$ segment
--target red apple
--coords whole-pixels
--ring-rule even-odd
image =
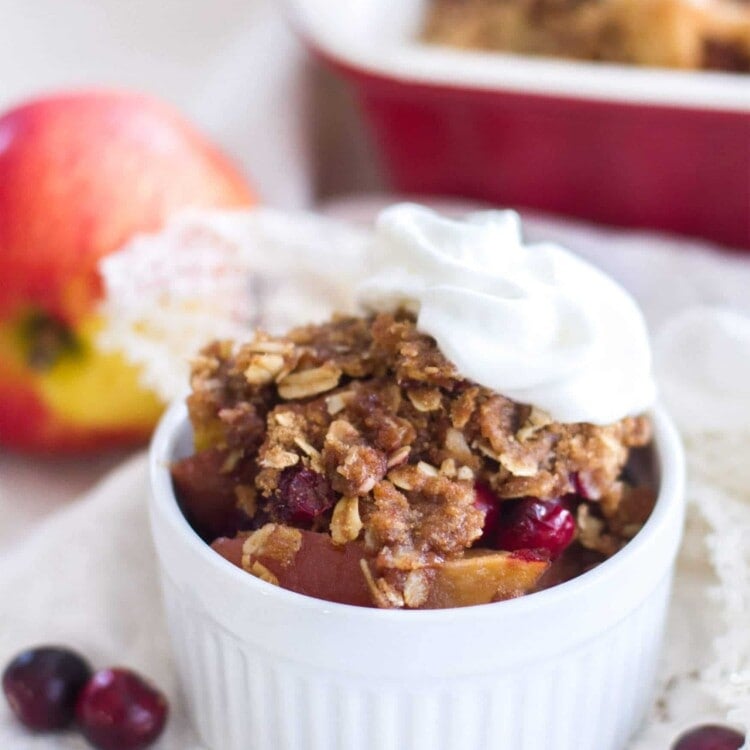
[[[138,384],[137,372],[118,355],[100,353],[92,342],[99,324],[96,313],[102,290],[97,261],[124,244],[134,233],[158,230],[173,213],[182,208],[242,207],[253,203],[253,194],[236,169],[177,113],[165,104],[143,95],[119,92],[88,92],[47,97],[20,106],[0,118],[0,418],[0,442],[13,448],[42,451],[97,449],[145,439],[163,405]]]

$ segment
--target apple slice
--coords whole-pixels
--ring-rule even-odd
[[[195,531],[206,541],[210,542],[217,537],[235,535],[240,529],[248,527],[251,519],[239,508],[235,491],[238,481],[236,474],[223,472],[222,468],[226,461],[227,453],[221,450],[211,449],[202,451],[174,463],[171,467],[171,473],[179,504],[186,518]]]
[[[493,602],[516,597],[530,592],[535,589],[541,577],[551,565],[548,561],[533,555],[476,549],[468,551],[463,558],[446,562],[435,569],[435,574],[427,599],[421,607],[431,609],[461,607]]]
[[[223,557],[228,561],[237,567],[242,568],[242,550],[244,542],[249,534],[250,533],[240,533],[236,536],[232,538],[226,537],[220,537],[214,540],[211,544],[212,549]]]
[[[221,538],[213,541],[212,548],[232,563],[262,578],[289,590],[328,601],[368,607],[373,607],[372,599],[359,562],[368,557],[361,542],[351,542],[342,546],[335,546],[327,534],[292,528],[275,524],[268,524],[252,534],[240,534],[231,539]]]
[[[361,560],[369,560],[362,542],[351,542],[341,546],[334,545],[327,534],[297,529],[276,524],[268,524],[255,532],[239,534],[233,538],[219,538],[213,542],[212,548],[235,565],[263,579],[298,593],[334,602],[373,607],[373,600],[361,567]],[[549,567],[549,562],[534,555],[484,550],[470,550],[464,558],[449,561],[434,569],[428,597],[422,607],[431,609],[459,607],[488,603],[522,595],[535,589],[541,577]]]

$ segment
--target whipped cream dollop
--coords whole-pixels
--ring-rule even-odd
[[[645,411],[656,399],[649,340],[644,318],[632,297],[609,276],[562,247],[547,243],[523,245],[519,215],[511,211],[483,211],[455,221],[417,204],[397,204],[380,213],[369,257],[370,277],[358,288],[358,300],[367,310],[391,312],[403,307],[417,315],[418,329],[434,338],[445,356],[453,362],[463,376],[516,401],[541,407],[556,421],[606,424]]]

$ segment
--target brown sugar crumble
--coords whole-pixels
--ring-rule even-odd
[[[458,606],[512,597],[543,587],[557,565],[581,571],[572,560],[576,554],[588,566],[618,551],[642,526],[654,505],[654,493],[648,488],[631,486],[622,477],[632,449],[648,445],[652,435],[646,416],[630,417],[608,426],[556,423],[540,409],[515,402],[463,378],[430,337],[419,332],[412,315],[404,312],[363,317],[336,317],[328,323],[299,328],[280,338],[259,334],[249,343],[214,342],[193,361],[189,407],[197,454],[174,465],[173,477],[184,511],[196,530],[220,552],[262,579],[323,598],[395,608]],[[494,548],[489,523],[502,523],[508,508],[518,515],[531,497],[540,509],[555,508],[554,519],[569,519],[570,530],[559,565],[552,546],[524,544],[529,529],[522,527],[519,544]],[[314,565],[343,566],[346,560],[356,593],[323,593],[327,583],[302,581],[307,572],[298,570],[307,555]],[[477,487],[498,506],[491,512],[478,501]]]

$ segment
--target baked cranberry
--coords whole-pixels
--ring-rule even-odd
[[[487,544],[493,542],[497,525],[499,519],[501,502],[485,484],[477,483],[475,486],[475,493],[474,506],[484,514],[483,531],[482,536],[474,543],[479,546],[487,546]]]
[[[24,725],[35,731],[49,731],[65,728],[72,722],[79,693],[91,675],[91,669],[84,659],[70,650],[54,647],[38,647],[21,653],[13,659],[4,672],[2,680],[3,690],[13,712]]]
[[[167,718],[168,706],[165,697],[156,689],[133,672],[125,669],[114,668],[98,671],[88,682],[80,694],[76,708],[76,719],[81,732],[91,745],[102,750],[141,750],[155,741],[162,732]]]
[[[736,730],[726,727],[715,725],[705,725],[688,731],[680,736],[672,747],[672,750],[737,750],[742,747],[746,738]]]
[[[284,470],[279,479],[276,500],[276,512],[284,521],[308,527],[316,518],[332,508],[335,502],[335,495],[330,485],[325,477],[310,469],[293,467]]]
[[[564,500],[545,501],[535,498],[504,501],[495,537],[495,544],[498,549],[511,551],[525,549],[545,550],[551,559],[557,558],[572,542],[575,532],[575,521]]]

